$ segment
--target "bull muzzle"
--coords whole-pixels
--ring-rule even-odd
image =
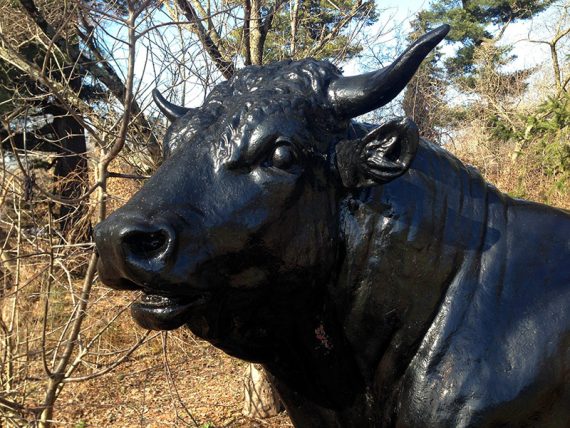
[[[163,219],[153,219],[152,223],[141,217],[126,217],[117,215],[112,216],[95,228],[95,241],[100,257],[99,269],[102,281],[113,288],[128,289],[136,288],[134,284],[142,289],[151,288],[158,277],[164,277],[175,257],[176,239],[176,232],[170,223]]]
[[[116,289],[143,291],[131,307],[132,316],[141,327],[156,330],[168,330],[175,329],[186,323],[190,315],[206,305],[211,296],[207,291],[189,289],[172,277],[172,270],[177,258],[177,234],[174,225],[165,218],[152,218],[152,222],[144,218],[119,210],[95,228],[95,242],[100,257],[98,267],[100,278],[106,285]]]

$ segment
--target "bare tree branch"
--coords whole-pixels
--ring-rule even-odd
[[[250,41],[251,33],[250,27],[251,17],[251,0],[244,0],[244,21],[242,31],[242,36],[244,55],[244,64],[247,66],[252,64],[251,51],[251,39]]]
[[[222,54],[218,45],[214,41],[207,30],[204,27],[199,16],[193,7],[187,0],[176,0],[177,5],[184,14],[193,27],[193,29],[214,63],[222,75],[227,79],[228,79],[234,74],[235,70],[233,63],[225,59]]]
[[[94,45],[91,45],[94,49],[93,53],[98,61],[94,61],[83,54],[77,45],[71,44],[54,29],[46,20],[36,6],[34,0],[20,0],[21,4],[28,14],[45,35],[49,39],[63,52],[67,53],[71,59],[71,63],[77,62],[82,67],[107,87],[116,98],[122,101],[125,96],[126,89],[123,82]],[[137,102],[133,100],[130,107],[142,128],[143,132],[147,134],[151,146],[158,147],[158,143],[152,131],[151,127],[142,113],[141,115],[141,109]],[[148,1],[139,6],[138,13],[141,13]],[[98,66],[103,63],[103,67]]]

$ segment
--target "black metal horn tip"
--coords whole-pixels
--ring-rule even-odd
[[[447,34],[450,29],[450,25],[442,25],[419,38],[398,57],[391,65],[376,71],[355,76],[342,77],[331,83],[328,90],[330,100],[339,115],[346,118],[351,118],[371,111],[386,104],[396,97],[411,79],[423,60]]]
[[[166,100],[162,94],[155,88],[152,92],[153,99],[163,114],[172,122],[179,118],[183,116],[187,113],[192,110],[192,109],[176,105]]]

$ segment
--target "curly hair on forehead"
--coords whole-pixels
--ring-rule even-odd
[[[254,123],[259,122],[269,115],[282,114],[286,116],[293,115],[305,117],[308,113],[312,119],[309,127],[322,136],[330,133],[345,132],[347,124],[345,119],[337,118],[333,111],[327,93],[329,83],[342,76],[341,71],[331,63],[310,58],[299,61],[286,60],[262,66],[249,66],[237,71],[229,80],[218,84],[211,91],[202,106],[198,108],[185,120],[173,124],[169,131],[169,136],[172,140],[170,146],[165,145],[165,157],[172,151],[180,137],[199,133],[208,128],[210,136],[224,134],[226,138],[216,139],[216,144],[223,144],[230,139],[231,134],[247,117]],[[323,145],[328,138],[323,138]]]
[[[215,87],[209,96],[210,100],[216,99],[222,102],[229,97],[241,96],[253,93],[257,91],[268,91],[283,94],[301,95],[306,98],[322,104],[327,102],[327,96],[326,91],[329,83],[342,75],[339,69],[329,62],[309,58],[299,61],[286,60],[262,66],[249,66],[237,71],[231,79]]]

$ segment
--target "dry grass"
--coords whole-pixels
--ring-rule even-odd
[[[264,427],[279,428],[292,426],[285,415],[261,421],[245,418],[240,414],[243,404],[242,379],[246,363],[227,356],[204,341],[197,340],[186,329],[167,334],[167,353],[163,353],[162,342],[166,334],[160,335],[140,349],[129,361],[107,376],[66,389],[60,398],[60,410],[57,415],[58,425],[77,426],[81,424],[88,426],[145,427],[189,426],[242,427]]]
[[[486,180],[494,185],[503,192],[513,197],[525,199],[550,205],[570,211],[570,194],[566,186],[561,186],[561,177],[550,173],[541,167],[534,147],[530,145],[513,161],[513,154],[516,148],[514,143],[500,144],[489,140],[488,134],[481,123],[474,121],[459,134],[455,142],[446,148],[453,153],[464,162],[477,167]]]
[[[242,427],[260,427],[281,428],[292,426],[285,414],[266,420],[258,421],[242,417],[243,397],[243,375],[247,364],[226,355],[209,344],[196,338],[186,329],[168,333],[158,333],[115,370],[104,376],[85,381],[66,384],[56,403],[55,426],[162,427],[175,426]],[[30,299],[31,295],[37,294],[35,285],[23,291],[20,298],[24,304],[20,306],[21,328],[25,328],[28,353],[15,361],[19,374],[20,399],[32,406],[41,404],[46,380],[39,350],[43,309],[42,299]],[[115,320],[93,348],[92,352],[83,358],[82,366],[73,374],[77,377],[89,375],[106,366],[127,349],[144,333],[132,320],[126,310]],[[100,284],[96,284],[82,337],[86,340],[102,328],[107,327],[112,317],[127,305],[132,297],[125,293],[110,291]],[[47,350],[55,346],[62,326],[67,318],[67,310],[72,306],[69,290],[53,291],[50,302]]]

